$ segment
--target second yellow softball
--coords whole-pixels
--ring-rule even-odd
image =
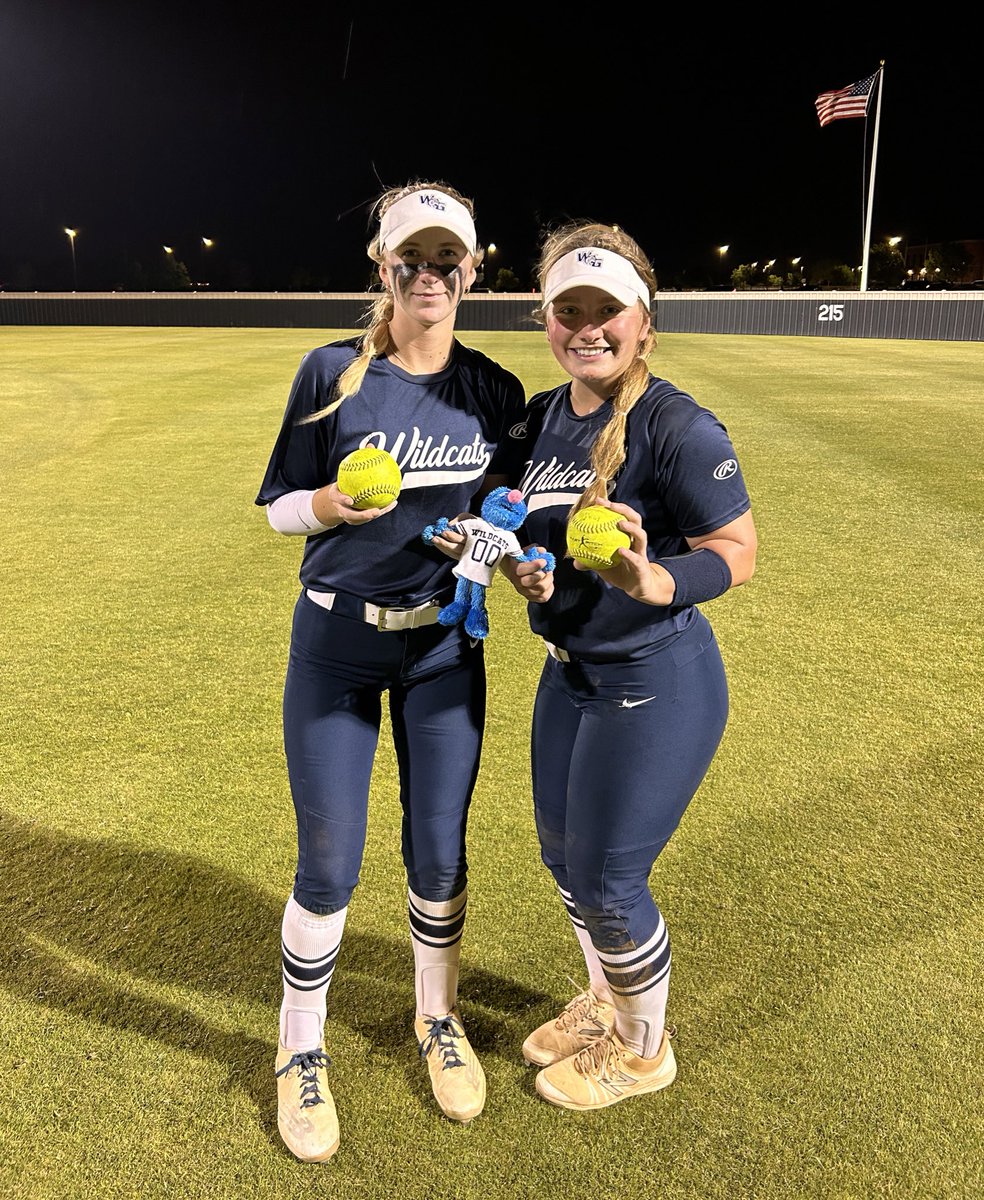
[[[602,505],[593,505],[577,511],[568,523],[567,538],[568,553],[575,559],[594,570],[600,571],[608,569],[615,565],[619,559],[618,550],[623,547],[628,548],[631,544],[630,536],[617,527],[622,515]]]

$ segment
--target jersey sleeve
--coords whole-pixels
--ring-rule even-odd
[[[681,534],[687,537],[701,536],[727,524],[751,508],[750,501],[734,447],[723,424],[709,411],[703,410],[688,426],[674,447],[665,447],[655,467],[667,508],[673,517]]]
[[[526,440],[525,417],[526,404],[524,387],[516,376],[504,371],[500,390],[502,401],[502,419],[498,443],[489,465],[487,474],[505,477],[511,486],[516,486],[520,480],[525,463]]]
[[[326,370],[315,352],[309,352],[302,360],[293,382],[280,431],[275,444],[255,503],[263,506],[292,491],[319,489],[332,481],[326,477],[335,421],[330,416],[306,425],[300,423],[303,418],[329,405],[337,373]]]

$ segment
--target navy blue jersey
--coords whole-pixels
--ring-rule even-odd
[[[283,423],[255,504],[264,505],[291,491],[318,489],[336,480],[340,460],[358,447],[387,449],[400,465],[404,480],[397,508],[379,519],[360,526],[342,525],[307,537],[300,572],[302,584],[318,591],[346,592],[381,605],[415,606],[453,585],[452,560],[420,539],[424,526],[467,510],[486,473],[504,476],[512,486],[517,483],[524,459],[523,423],[525,398],[520,380],[481,353],[454,342],[449,366],[435,374],[411,375],[384,357],[372,360],[359,391],[328,416],[307,425],[298,420],[330,404],[338,376],[357,354],[355,338],[316,348],[305,355],[294,380]]]
[[[521,486],[530,512],[524,527],[528,538],[552,551],[558,559],[553,597],[546,603],[528,605],[532,631],[573,654],[601,661],[639,657],[695,620],[694,607],[660,607],[643,604],[606,582],[602,573],[576,571],[566,553],[567,518],[573,505],[595,478],[590,462],[590,447],[613,413],[609,400],[589,416],[577,417],[570,404],[570,384],[533,396],[527,411],[527,462]],[[649,560],[690,552],[685,538],[706,534],[734,520],[751,507],[732,442],[718,418],[667,381],[650,377],[650,386],[629,413],[626,429],[626,459],[610,489],[609,500],[629,505],[640,514],[647,534]]]

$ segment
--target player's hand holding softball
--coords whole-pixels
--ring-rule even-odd
[[[359,525],[372,521],[394,509],[399,501],[394,500],[384,507],[378,508],[359,509],[354,506],[353,497],[341,491],[336,481],[316,493],[314,500],[314,513],[323,524],[332,526],[343,523],[351,525]]]
[[[597,503],[620,514],[622,518],[617,526],[631,538],[631,545],[627,548],[623,547],[618,550],[618,559],[615,565],[603,571],[603,578],[640,602],[663,607],[672,602],[675,589],[674,579],[663,568],[649,561],[647,554],[648,539],[639,513],[627,505],[601,499]],[[574,564],[579,571],[592,569],[581,564],[575,558]]]

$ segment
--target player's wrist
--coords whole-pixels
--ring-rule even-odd
[[[657,562],[649,562],[649,568],[650,578],[646,596],[646,602],[654,606],[665,607],[673,603],[676,586],[675,581],[668,571]]]
[[[332,484],[316,491],[312,499],[312,510],[317,520],[327,528],[334,528],[343,523],[344,518],[340,512],[332,494]]]

